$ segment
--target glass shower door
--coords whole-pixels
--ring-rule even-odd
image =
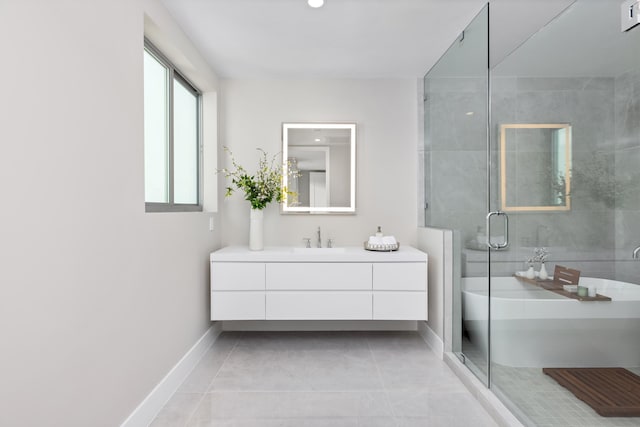
[[[488,114],[488,26],[489,10],[486,5],[424,78],[425,164],[425,193],[426,199],[425,226],[454,230],[454,270],[460,274],[454,274],[452,344],[454,353],[488,386],[489,368],[489,281],[485,221],[488,204],[487,132]]]
[[[579,0],[491,69],[491,122],[490,127],[491,209],[508,212],[510,246],[504,251],[491,251],[490,382],[492,389],[526,425],[640,425],[640,417],[604,418],[543,372],[543,368],[622,368],[640,375],[640,261],[632,258],[633,251],[640,242],[640,26],[627,32],[620,32],[620,1]],[[583,299],[554,292],[542,287],[554,282],[542,278],[514,278],[514,274],[526,275],[530,264],[536,274],[543,265],[552,276],[557,265],[579,272],[578,284],[586,289]],[[605,299],[588,298],[588,288]],[[498,225],[491,230],[495,237],[502,226]]]
[[[578,0],[488,72],[488,6],[484,8],[424,78],[425,164],[425,226],[454,230],[452,341],[453,352],[527,425],[585,425],[616,426],[616,419],[603,418],[544,373],[543,368],[624,368],[640,376],[640,260],[634,258],[640,247],[640,59],[640,26],[621,33],[618,1]],[[557,266],[580,272],[572,278],[598,296],[581,300],[555,292],[540,285],[554,282],[542,270],[553,276]],[[640,417],[631,417],[628,425],[640,425]]]

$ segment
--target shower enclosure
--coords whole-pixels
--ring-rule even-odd
[[[640,27],[621,33],[619,0],[578,0],[498,63],[489,68],[490,4],[483,9],[424,78],[425,168],[425,226],[454,229],[454,287],[452,343],[453,351],[477,377],[499,397],[525,425],[640,425],[640,417],[603,417],[541,371],[545,368],[621,367],[640,375],[640,261],[631,256],[640,243]],[[578,283],[587,296],[551,291],[545,286],[553,279],[526,278],[530,265],[535,273],[543,267],[552,276],[558,265],[580,273]],[[492,29],[501,23],[491,22]]]

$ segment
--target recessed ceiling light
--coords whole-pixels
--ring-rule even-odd
[[[318,142],[322,141],[321,140],[320,138],[317,138],[313,141]]]
[[[474,112],[473,111],[471,111],[464,113],[468,116],[470,116],[474,115]]]
[[[319,8],[323,6],[324,2],[324,0],[308,0],[308,5],[313,8]]]

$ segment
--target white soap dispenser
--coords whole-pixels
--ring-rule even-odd
[[[383,237],[383,234],[381,230],[381,226],[378,226],[377,228],[377,232],[375,234],[376,237]]]

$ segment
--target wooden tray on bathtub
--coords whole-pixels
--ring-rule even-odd
[[[544,289],[566,297],[571,299],[575,299],[581,301],[611,301],[611,298],[597,293],[595,297],[583,296],[579,296],[578,293],[565,291],[562,284],[552,281],[554,280],[531,279],[516,275],[513,276],[521,282],[532,284],[540,287]]]

